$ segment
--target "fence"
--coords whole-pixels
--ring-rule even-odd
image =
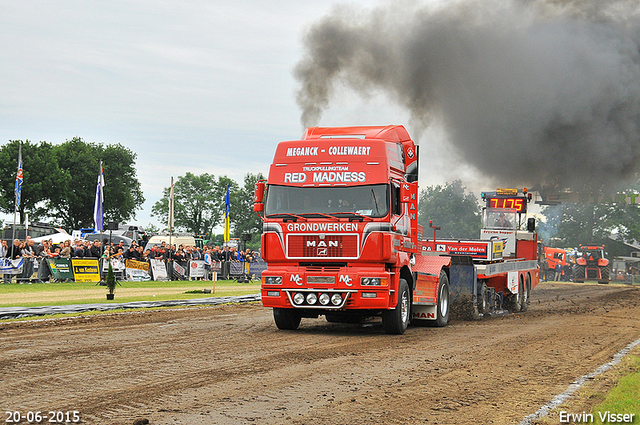
[[[152,259],[146,261],[126,260],[115,258],[110,259],[86,258],[40,258],[11,260],[0,257],[0,274],[10,277],[15,276],[18,281],[31,281],[35,273],[38,281],[46,282],[52,279],[56,281],[80,281],[98,282],[105,279],[110,263],[117,280],[139,281],[152,280],[180,280],[201,279],[210,280],[215,272],[219,279],[260,279],[267,265],[264,261],[248,262],[226,261],[214,262],[210,270],[205,269],[204,260],[176,261],[172,260]]]

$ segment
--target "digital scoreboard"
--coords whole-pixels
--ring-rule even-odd
[[[518,213],[526,213],[527,209],[527,205],[531,195],[526,192],[519,194],[517,189],[499,189],[495,192],[482,193],[482,198],[485,200],[487,208],[498,209],[503,209],[514,210]]]
[[[519,213],[525,213],[527,209],[527,199],[524,197],[486,197],[486,204],[487,208],[502,209],[507,209],[514,210]]]

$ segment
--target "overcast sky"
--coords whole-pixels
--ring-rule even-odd
[[[159,1],[114,0],[107,2],[89,2],[81,0],[1,2],[0,9],[0,143],[16,140],[45,141],[57,144],[78,136],[87,142],[120,143],[137,153],[137,173],[146,201],[137,215],[136,223],[165,225],[149,215],[151,208],[169,185],[171,176],[178,177],[186,173],[226,175],[241,183],[245,173],[267,173],[277,142],[299,138],[303,130],[300,120],[301,112],[295,101],[296,82],[291,72],[303,54],[302,39],[306,28],[331,11],[334,2],[321,0]],[[383,111],[354,97],[354,105],[348,100],[337,102],[323,117],[321,125],[402,124],[403,114],[398,108]],[[380,3],[371,0],[359,0],[353,3],[368,8]]]
[[[347,3],[327,0],[154,1],[114,0],[107,2],[26,0],[0,3],[0,144],[12,140],[46,141],[56,145],[77,136],[88,142],[121,143],[137,154],[137,173],[146,201],[134,222],[165,227],[164,220],[152,219],[149,212],[173,177],[206,173],[229,177],[241,184],[246,173],[267,173],[278,141],[297,139],[303,134],[302,110],[295,101],[303,83],[293,76],[297,65],[306,64],[307,82],[323,84],[332,90],[329,102],[307,92],[307,100],[322,109],[317,126],[404,124],[420,145],[420,187],[459,179],[473,192],[541,183],[547,175],[567,177],[567,168],[583,181],[581,170],[617,181],[639,170],[640,136],[636,126],[640,116],[639,13],[635,0],[530,1],[472,0],[354,0]]]

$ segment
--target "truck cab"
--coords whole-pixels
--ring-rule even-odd
[[[254,208],[263,218],[262,255],[268,266],[262,274],[262,305],[273,308],[276,325],[281,329],[297,329],[302,317],[326,316],[329,321],[382,314],[385,330],[390,333],[403,333],[408,323],[413,279],[410,267],[418,248],[417,199],[417,149],[404,127],[400,126],[370,127],[308,128],[301,140],[282,142],[278,145],[267,181],[257,183]]]

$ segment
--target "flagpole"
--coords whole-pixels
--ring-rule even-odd
[[[170,233],[169,246],[169,250],[171,250],[172,239],[174,222],[174,180],[171,176],[171,183],[169,199],[169,211],[168,224]]]
[[[21,143],[19,143],[18,169],[18,172],[16,177],[14,205],[14,216],[12,237],[11,245],[15,239],[16,227],[16,216],[18,208],[20,203],[18,199],[20,195],[21,187],[22,182],[20,181],[22,178],[22,168],[21,147]]]
[[[225,214],[224,231],[223,238],[225,243],[229,242],[230,236],[230,203],[229,184],[227,184],[227,188],[225,200]]]
[[[103,220],[104,216],[103,212],[104,190],[105,182],[104,184],[103,166],[102,161],[100,161],[99,172],[97,181],[96,192],[96,196],[94,204],[94,229],[96,233],[101,233],[104,231],[104,227]]]

